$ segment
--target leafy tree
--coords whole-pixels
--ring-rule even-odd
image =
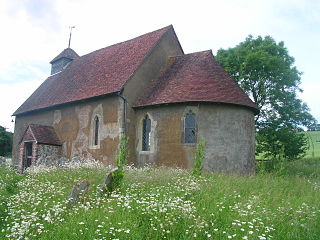
[[[226,50],[220,49],[217,54],[216,59],[225,69],[239,84],[243,89],[256,103],[261,112],[256,116],[257,132],[257,141],[258,145],[257,150],[265,153],[269,156],[276,156],[280,150],[287,149],[281,154],[286,158],[296,158],[302,155],[305,150],[305,140],[299,132],[304,127],[308,127],[316,122],[309,112],[309,107],[298,98],[297,93],[303,91],[300,87],[302,72],[298,71],[294,64],[294,58],[289,55],[288,51],[283,42],[277,43],[271,36],[253,38],[250,34],[243,43],[242,42],[235,47]],[[294,151],[288,152],[288,143],[295,140],[295,147],[299,149],[293,154]],[[271,142],[275,142],[277,146],[270,145]]]
[[[6,156],[11,154],[12,148],[12,134],[11,132],[7,132],[5,128],[1,126],[0,127],[0,156]]]
[[[293,160],[304,156],[305,152],[308,147],[308,140],[305,133],[302,131],[293,131],[291,127],[280,126],[275,123],[265,123],[263,127],[259,129],[257,136],[257,142],[259,143],[257,146],[257,153],[261,154],[265,157],[275,160],[279,160],[284,159]]]

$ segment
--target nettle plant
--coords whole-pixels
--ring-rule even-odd
[[[203,167],[203,163],[205,156],[205,152],[206,142],[204,138],[198,143],[197,147],[196,152],[194,156],[194,167],[192,173],[192,175],[196,176],[200,176],[202,172]]]
[[[116,157],[117,170],[112,173],[113,183],[112,190],[119,187],[120,186],[125,174],[125,172],[124,168],[127,163],[128,155],[129,155],[128,148],[128,141],[126,136],[123,136],[120,141],[120,144],[118,150],[117,159]]]

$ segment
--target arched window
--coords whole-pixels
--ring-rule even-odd
[[[94,145],[97,146],[99,142],[99,119],[97,115],[94,120]]]
[[[190,144],[194,144],[196,141],[196,123],[195,114],[190,111],[189,110],[189,114],[188,112],[185,117],[184,128],[184,142]]]
[[[150,149],[150,142],[151,126],[151,119],[150,119],[147,114],[143,120],[143,125],[142,142],[142,151],[149,151]]]

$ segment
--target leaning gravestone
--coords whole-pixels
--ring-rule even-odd
[[[67,204],[69,208],[70,207],[75,204],[79,202],[84,198],[88,191],[89,187],[89,181],[85,180],[82,180],[74,186],[67,200]]]
[[[0,157],[0,165],[2,165],[6,164],[6,158],[1,156]]]
[[[107,194],[109,194],[113,191],[114,185],[114,179],[113,174],[118,171],[118,168],[115,168],[111,170],[111,171],[106,177],[103,181],[101,185],[100,184],[100,189],[103,194],[109,193]]]

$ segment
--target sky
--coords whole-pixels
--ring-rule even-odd
[[[68,46],[69,32],[69,26],[75,26],[72,33],[71,48],[75,50],[80,56],[98,49],[127,40],[172,24],[183,48],[185,53],[188,53],[212,49],[214,56],[218,49],[234,47],[241,42],[250,34],[254,36],[271,36],[278,42],[283,41],[289,52],[295,59],[295,66],[303,73],[300,86],[304,91],[299,96],[309,107],[313,116],[320,122],[320,81],[318,72],[320,68],[320,0],[223,0],[195,1],[163,0],[159,1],[145,0],[120,0],[116,1],[102,0],[0,0],[0,125],[13,132],[14,126],[12,114],[50,74],[50,61]]]

